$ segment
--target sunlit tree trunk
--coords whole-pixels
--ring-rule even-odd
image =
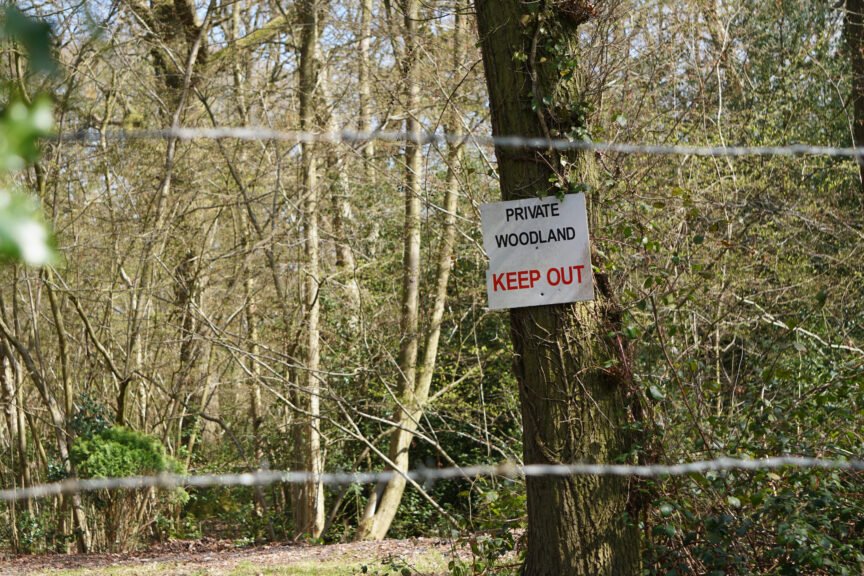
[[[399,365],[403,379],[394,416],[396,425],[390,435],[389,459],[404,473],[409,467],[409,448],[426,406],[436,364],[441,325],[445,309],[455,236],[455,223],[459,192],[458,169],[461,157],[459,144],[451,146],[448,155],[448,171],[443,213],[443,228],[437,255],[434,298],[427,328],[423,337],[423,354],[418,366],[419,259],[420,255],[420,196],[422,161],[420,146],[410,146],[406,155],[406,163],[409,168],[406,204],[405,249],[402,312],[403,343],[399,358]],[[407,483],[402,475],[395,475],[386,483],[382,483],[371,493],[356,535],[357,539],[384,539],[395,517]],[[453,49],[454,70],[458,70],[463,56],[463,19],[460,15],[455,18]],[[410,70],[407,75],[409,112],[419,105],[419,80],[409,59]],[[462,134],[456,110],[450,109],[447,125],[448,132],[456,137]],[[406,7],[406,30],[417,21],[418,11],[416,5]],[[412,134],[419,133],[420,125],[414,117],[406,125],[406,130]],[[405,43],[410,50],[416,50],[416,40],[411,32],[413,40]]]
[[[249,350],[250,358],[247,363],[249,371],[254,375],[249,380],[249,415],[254,446],[253,451],[255,468],[260,468],[263,457],[263,451],[261,433],[263,418],[261,399],[261,389],[259,381],[260,375],[260,366],[257,359],[258,351],[258,319],[256,298],[254,294],[255,280],[248,276],[244,283],[244,291],[246,295],[246,309],[247,337],[249,344]]]
[[[46,270],[43,274],[43,282],[49,301],[58,341],[58,353],[61,371],[60,374],[62,387],[64,395],[64,406],[66,414],[71,416],[73,412],[73,395],[72,384],[69,372],[69,363],[67,339],[64,319],[56,296],[52,284],[53,280],[51,270]]]
[[[61,379],[64,398],[64,410],[68,420],[73,414],[73,394],[72,383],[69,371],[69,356],[65,324],[60,306],[53,287],[53,275],[49,268],[42,273],[43,284],[48,296],[58,344],[58,352],[61,370]],[[63,510],[61,524],[61,531],[64,538],[69,534],[69,524],[65,509],[67,502],[65,497],[61,496],[58,503],[58,507]]]
[[[307,471],[318,475],[324,470],[321,450],[320,411],[321,377],[319,373],[320,363],[320,332],[319,328],[321,279],[319,261],[319,233],[318,229],[319,207],[318,159],[316,145],[305,142],[302,147],[303,195],[305,263],[303,286],[305,326],[305,370],[302,377],[303,389],[300,395],[302,414],[298,414],[301,424],[300,445],[294,447],[302,452],[302,460]],[[315,126],[317,80],[319,72],[318,46],[321,9],[319,0],[306,0],[298,6],[301,29],[300,75],[300,131],[312,131]],[[320,481],[312,480],[302,485],[296,494],[294,505],[294,530],[297,535],[307,534],[315,538],[320,537],[326,520],[325,515],[323,485]]]
[[[628,383],[626,350],[618,331],[620,316],[608,278],[597,273],[596,302],[517,309],[510,312],[515,374],[519,385],[524,427],[524,460],[526,464],[558,464],[574,462],[610,463],[629,450],[628,440],[621,426],[626,423],[625,402]],[[475,0],[483,58],[486,69],[494,136],[560,137],[579,127],[572,109],[585,101],[584,82],[578,66],[562,75],[560,63],[579,60],[579,25],[592,16],[594,4],[582,1],[545,1],[538,7],[516,0]],[[527,576],[635,575],[639,573],[639,539],[635,515],[628,516],[628,479],[586,476],[569,478],[535,477],[527,478],[528,546],[523,572]],[[564,159],[574,164],[568,173],[557,173],[562,158],[546,153],[496,148],[503,200],[511,200],[558,192],[549,181],[551,177],[593,186],[598,182],[592,153],[574,153]],[[514,62],[515,51],[526,56],[524,64]],[[558,46],[563,52],[545,52],[543,46]],[[535,111],[527,104],[533,100],[540,104]]]
[[[422,191],[423,177],[422,148],[419,144],[410,142],[406,144],[405,159],[406,172],[405,181],[405,220],[403,236],[403,275],[400,320],[401,341],[398,359],[399,374],[398,401],[403,405],[413,397],[416,383],[416,364],[418,353],[418,337]],[[405,86],[405,130],[409,135],[419,136],[421,129],[418,117],[419,85],[417,65],[417,29],[419,10],[419,0],[403,0],[401,4],[404,18],[404,50],[402,66]],[[395,515],[405,486],[405,479],[395,474],[388,483],[379,484],[370,495],[356,535],[356,539],[383,539]],[[410,435],[402,436],[395,432],[391,435],[388,458],[401,470],[407,470]],[[397,407],[397,421],[411,416]]]
[[[11,458],[13,475],[17,486],[27,487],[29,483],[29,469],[26,450],[26,439],[22,435],[25,431],[19,428],[19,415],[18,389],[16,373],[13,367],[13,356],[4,341],[0,345],[0,404],[3,408]],[[19,545],[16,517],[18,504],[14,501],[10,501],[8,505],[10,524],[10,530],[13,549],[17,550]]]
[[[61,407],[49,388],[29,351],[16,337],[4,320],[0,317],[0,332],[10,347],[14,348],[23,361],[33,381],[46,408],[56,437],[59,457],[65,472],[69,476],[74,476],[74,471],[69,456],[69,446],[66,431],[66,422]],[[82,505],[80,495],[72,494],[71,500],[79,549],[82,552],[88,552],[91,544],[91,537],[85,512]]]
[[[338,284],[342,287],[347,298],[348,317],[347,322],[350,332],[354,333],[358,329],[361,303],[361,292],[356,273],[356,261],[352,244],[351,233],[355,224],[351,198],[352,189],[346,186],[343,175],[347,168],[345,158],[340,156],[340,147],[331,144],[328,148],[326,165],[327,179],[331,204],[331,234],[334,244],[336,265],[338,272]],[[331,89],[328,71],[324,67],[320,75],[321,98],[323,102],[331,102]],[[328,121],[328,131],[336,133],[339,129],[338,116],[334,110],[330,114]],[[366,179],[370,172],[366,169]],[[366,168],[370,166],[367,161]]]
[[[371,28],[373,5],[372,0],[361,0],[360,10],[361,12],[359,50],[359,75],[358,80],[359,110],[358,129],[362,132],[369,132],[372,128],[372,104],[370,74],[370,64]],[[363,145],[364,172],[367,186],[375,186],[375,173],[372,161],[375,153],[375,146],[374,141],[370,140]]]

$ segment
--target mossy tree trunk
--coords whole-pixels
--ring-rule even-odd
[[[610,463],[630,449],[627,432],[628,350],[618,330],[620,312],[607,277],[597,273],[595,302],[511,310],[511,329],[524,425],[524,458],[525,464]],[[580,72],[578,28],[595,14],[595,4],[576,0],[527,3],[520,0],[475,0],[480,38],[487,79],[494,135],[559,138],[584,136],[586,129],[585,82]],[[634,511],[628,508],[628,479],[583,476],[570,478],[539,477],[527,478],[528,542],[523,574],[528,576],[553,575],[604,575],[627,576],[640,573],[639,538]],[[591,153],[569,153],[497,148],[502,199],[509,200],[593,189],[597,181],[596,165]]]
[[[859,147],[864,146],[864,0],[847,0],[846,5],[845,30],[845,40],[851,64],[852,93],[851,98],[853,105],[853,131],[854,145]],[[864,158],[858,158],[859,172],[859,178],[862,190],[864,190]]]

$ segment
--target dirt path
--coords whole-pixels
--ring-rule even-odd
[[[389,574],[392,566],[410,566],[412,573],[440,574],[453,548],[449,541],[437,539],[388,540],[380,542],[362,542],[319,546],[294,543],[254,547],[239,548],[229,541],[203,539],[194,541],[172,541],[141,552],[83,555],[63,555],[57,554],[12,557],[0,560],[0,576],[15,576],[56,573],[94,576],[101,575],[163,574],[208,575],[265,575],[314,574],[322,576],[360,573],[362,566],[367,565],[368,574]]]

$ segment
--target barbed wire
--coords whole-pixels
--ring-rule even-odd
[[[635,155],[674,155],[708,157],[782,156],[786,157],[813,156],[848,158],[864,158],[864,147],[835,147],[800,144],[780,146],[710,146],[619,143],[525,137],[521,136],[453,135],[423,132],[415,133],[400,131],[362,131],[346,130],[335,132],[280,131],[261,127],[223,127],[219,128],[170,128],[154,130],[121,130],[101,132],[94,129],[83,130],[56,136],[52,140],[66,142],[99,142],[103,137],[107,140],[143,140],[166,139],[190,140],[207,139],[232,139],[250,141],[274,141],[294,143],[356,144],[377,141],[396,143],[433,144],[459,144],[514,149],[611,152]]]
[[[393,471],[375,472],[336,472],[317,474],[306,471],[276,471],[264,470],[246,473],[211,475],[189,475],[167,474],[118,478],[77,479],[72,478],[59,482],[20,488],[0,490],[0,501],[16,501],[105,490],[132,490],[144,488],[174,489],[184,487],[203,488],[207,487],[260,486],[275,484],[298,484],[317,482],[327,485],[367,484],[386,482],[395,476],[406,476],[418,482],[432,483],[436,481],[485,477],[512,479],[531,477],[556,477],[589,476],[658,478],[694,474],[703,474],[714,471],[762,471],[790,467],[806,469],[826,469],[864,472],[864,460],[848,460],[787,456],[778,456],[759,459],[748,459],[724,457],[711,460],[665,465],[611,465],[578,463],[562,465],[520,465],[509,463],[497,465],[480,465],[437,469],[423,468],[402,473]]]
[[[611,465],[579,463],[562,465],[483,465],[437,469],[422,468],[404,472],[335,472],[316,474],[306,471],[260,471],[236,474],[198,475],[167,474],[121,478],[75,479],[23,488],[0,490],[0,501],[15,501],[103,490],[131,490],[147,488],[258,486],[318,482],[328,485],[368,484],[386,482],[398,474],[420,482],[487,477],[511,479],[530,477],[608,476],[657,478],[736,470],[745,471],[773,470],[781,468],[826,469],[864,472],[864,460],[836,460],[805,457],[779,456],[759,459],[724,458],[667,465]],[[833,147],[798,144],[783,146],[703,146],[590,142],[577,140],[536,138],[518,136],[454,135],[397,131],[360,131],[320,132],[282,131],[259,127],[224,127],[220,128],[173,128],[156,130],[108,131],[85,130],[54,137],[55,141],[74,142],[170,139],[187,140],[210,139],[231,139],[247,141],[273,141],[293,143],[358,144],[374,141],[420,144],[458,144],[513,149],[612,152],[621,154],[714,157],[819,156],[841,158],[864,158],[864,147]]]

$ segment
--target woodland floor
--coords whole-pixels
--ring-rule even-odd
[[[172,541],[143,551],[124,553],[81,555],[52,554],[9,557],[0,552],[0,576],[14,576],[44,574],[50,576],[257,576],[348,576],[356,574],[383,575],[438,575],[447,573],[447,564],[453,553],[454,545],[451,541],[439,539],[393,540],[325,545],[311,545],[296,543],[251,547],[237,547],[232,541],[205,539],[191,541]],[[463,546],[458,554],[466,560],[471,554]]]

